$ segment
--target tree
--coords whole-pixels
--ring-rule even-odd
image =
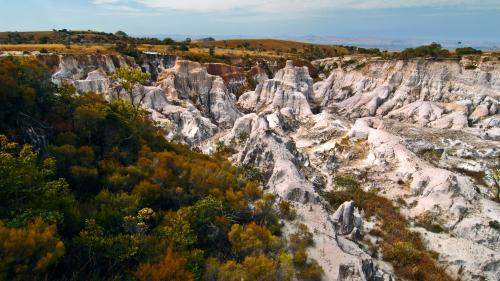
[[[192,274],[186,268],[186,264],[187,262],[185,258],[174,255],[172,250],[170,247],[167,252],[162,261],[158,263],[154,264],[140,264],[135,274],[136,278],[140,281],[193,281],[194,279]]]
[[[166,38],[162,40],[162,43],[166,45],[170,45],[176,42],[172,39],[170,38]]]
[[[242,226],[235,224],[232,226],[228,236],[235,252],[243,256],[250,255],[259,255],[273,252],[278,249],[280,245],[280,241],[278,237],[273,235],[266,227],[257,225],[254,221],[248,225]]]
[[[121,31],[118,31],[114,34],[116,35],[124,37],[127,37],[128,36],[126,32],[125,34],[125,32],[120,30]]]
[[[64,244],[56,237],[56,227],[45,223],[42,219],[38,218],[23,228],[10,228],[5,226],[0,221],[0,280],[30,280],[35,279],[33,277],[43,273],[61,257],[64,253]]]
[[[211,46],[213,47],[209,47],[209,54],[211,57],[215,56],[215,47]]]
[[[234,261],[229,261],[224,264],[220,267],[218,279],[220,281],[239,281],[243,280],[248,281],[275,281],[278,274],[277,271],[277,264],[263,254],[258,256],[247,256],[244,260],[242,264],[240,264]]]
[[[478,54],[482,54],[482,51],[480,50],[475,49],[471,47],[465,47],[461,48],[456,48],[455,52],[456,52],[457,55],[469,55]]]
[[[111,48],[115,51],[122,54],[136,58],[140,55],[140,52],[135,44],[130,44],[123,42],[118,42]]]
[[[127,93],[136,113],[138,112],[141,105],[145,97],[146,92],[142,89],[138,88],[138,86],[146,84],[150,78],[149,74],[141,71],[140,69],[136,69],[131,67],[120,67],[113,76],[113,78]]]
[[[78,219],[78,213],[75,209],[75,200],[69,191],[68,185],[64,179],[52,180],[49,178],[55,174],[55,163],[54,159],[49,158],[39,163],[36,155],[29,145],[25,145],[19,150],[18,144],[14,143],[8,142],[7,137],[0,135],[0,203],[0,219],[6,219],[10,224],[18,226],[23,226],[28,222],[37,217],[41,217],[46,221],[51,223],[70,224]]]

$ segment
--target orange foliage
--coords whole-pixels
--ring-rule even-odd
[[[185,269],[186,265],[186,259],[182,257],[175,256],[173,253],[171,248],[169,248],[163,260],[156,264],[141,264],[138,268],[135,274],[136,278],[141,281],[194,281],[193,275],[189,271]]]
[[[3,280],[31,278],[33,273],[40,273],[56,262],[58,258],[64,254],[64,244],[56,236],[56,227],[52,225],[47,225],[42,219],[37,219],[24,228],[9,228],[0,223],[0,279]]]

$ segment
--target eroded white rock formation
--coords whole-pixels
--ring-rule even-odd
[[[167,70],[161,73],[157,85],[163,89],[168,100],[174,101],[179,100],[188,101],[199,109],[202,113],[213,121],[217,125],[222,128],[231,128],[236,120],[241,115],[235,106],[236,98],[233,93],[229,93],[221,77],[208,74],[207,70],[198,63],[189,61],[178,60],[173,68]]]
[[[272,112],[284,108],[290,108],[295,115],[303,117],[312,115],[311,109],[308,102],[312,95],[312,79],[309,75],[307,67],[294,67],[292,61],[288,61],[285,68],[277,72],[274,78],[265,81],[257,86],[256,90],[243,94],[238,101],[238,105],[247,111],[262,112]]]
[[[474,123],[485,117],[498,113],[500,93],[500,68],[497,61],[481,61],[477,63],[477,68],[473,70],[464,67],[472,63],[467,58],[460,61],[431,61],[423,60],[395,61],[378,60],[360,63],[361,68],[341,68],[342,60],[333,61],[337,66],[326,80],[314,84],[315,92],[313,102],[322,107],[335,107],[343,114],[353,118],[373,116],[382,116],[411,118],[409,121],[440,128],[460,129],[469,125],[464,119],[464,114]],[[319,64],[326,62],[315,62]]]

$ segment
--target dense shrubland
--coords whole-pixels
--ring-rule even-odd
[[[294,210],[288,202],[278,202],[271,194],[264,194],[247,167],[234,167],[219,154],[207,156],[164,140],[163,133],[150,119],[148,114],[121,100],[110,102],[95,94],[76,95],[73,86],[63,85],[58,88],[51,84],[46,66],[35,60],[6,58],[0,60],[0,201],[0,280],[294,280],[320,280],[323,270],[307,256],[306,249],[313,245],[312,235],[305,226],[299,226],[297,232],[288,238],[281,234],[281,219],[294,220]]]

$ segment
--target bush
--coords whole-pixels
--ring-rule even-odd
[[[445,231],[443,227],[440,226],[440,225],[433,222],[434,218],[430,212],[425,212],[418,216],[416,221],[415,226],[419,226],[424,228],[429,231],[436,233],[440,233]]]
[[[336,186],[341,187],[347,189],[352,189],[359,188],[360,186],[356,179],[354,177],[347,175],[339,175],[334,178],[334,182]]]
[[[477,69],[477,65],[473,64],[469,64],[465,66],[464,69],[469,70],[473,70]]]
[[[420,57],[427,58],[435,58],[433,59],[441,58],[445,58],[450,56],[450,52],[446,49],[442,48],[440,44],[434,42],[429,45],[420,46],[415,48],[408,48],[399,53],[395,54],[397,58],[402,59],[407,59]]]
[[[457,48],[455,51],[456,54],[459,55],[467,55],[480,54],[484,53],[480,50],[478,50],[471,47],[464,47],[462,48]]]
[[[140,52],[135,44],[131,44],[122,42],[119,42],[112,47],[112,51],[113,50],[121,54],[136,58],[138,58],[140,54]]]
[[[297,216],[297,212],[296,211],[293,207],[289,201],[283,200],[284,201],[280,201],[279,206],[280,214],[283,219],[291,221],[295,220]]]

